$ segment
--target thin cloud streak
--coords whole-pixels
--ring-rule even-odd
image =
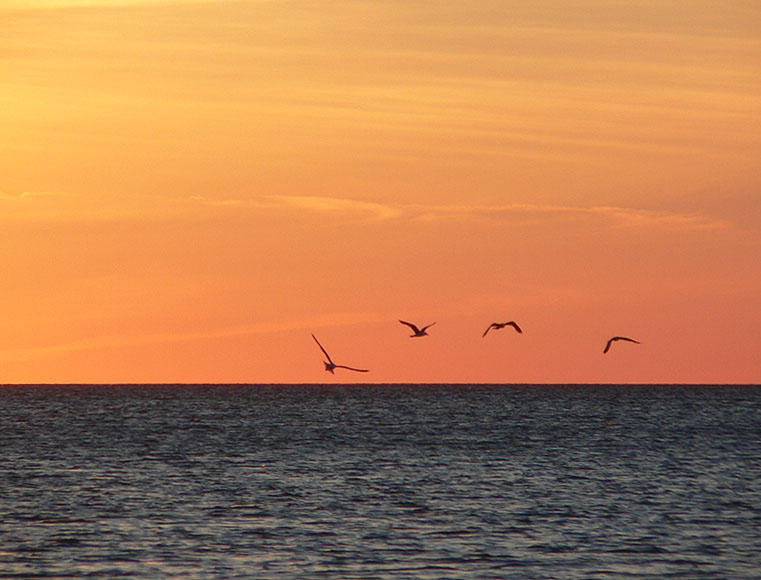
[[[475,204],[392,204],[328,196],[288,195],[271,195],[246,198],[217,198],[195,195],[184,198],[184,206],[191,204],[222,211],[232,208],[265,211],[292,211],[307,214],[320,214],[353,218],[362,221],[378,222],[398,220],[434,222],[472,220],[542,222],[553,220],[569,221],[596,218],[606,220],[613,226],[636,228],[657,227],[707,231],[726,230],[733,226],[732,222],[699,214],[614,206],[578,206],[551,204],[533,204],[521,203],[497,205]],[[117,216],[129,218],[129,212],[121,212],[116,208],[90,207],[85,200],[80,200],[80,206],[41,217],[52,219],[112,219]],[[0,208],[7,204],[18,207],[47,199],[52,200],[66,197],[62,193],[26,191],[18,194],[0,193]],[[159,204],[154,207],[153,217],[174,213],[179,209],[175,202],[168,205]]]
[[[202,196],[190,196],[189,201],[211,207],[231,207],[256,209],[285,210],[291,209],[295,210],[315,213],[364,215],[379,220],[386,220],[404,217],[404,209],[385,204],[351,199],[322,196],[267,196],[245,199],[213,199]]]
[[[3,7],[7,9],[27,10],[29,11],[36,10],[76,8],[97,8],[104,9],[120,7],[139,6],[152,6],[200,4],[207,4],[209,0],[6,0],[7,4]],[[258,0],[260,2],[273,1],[275,0]]]
[[[57,354],[94,350],[120,348],[208,340],[296,331],[307,331],[324,328],[376,323],[393,319],[390,314],[351,312],[340,312],[299,319],[263,322],[215,329],[185,332],[152,333],[138,336],[120,335],[97,336],[74,341],[43,346],[2,349],[4,362],[15,362],[38,359]]]
[[[697,214],[690,214],[634,208],[607,206],[581,206],[522,204],[512,204],[500,206],[415,206],[413,210],[417,219],[425,220],[475,218],[492,219],[508,219],[512,217],[538,217],[542,216],[560,219],[599,217],[610,220],[617,225],[633,227],[663,226],[679,227],[687,229],[712,230],[729,228],[730,223],[724,220],[713,219]]]
[[[0,200],[9,201],[21,201],[39,198],[59,197],[61,194],[50,192],[46,192],[42,191],[38,192],[30,191],[25,191],[18,194],[12,194],[0,192]]]
[[[269,196],[253,199],[214,200],[194,195],[191,200],[211,207],[245,207],[263,209],[288,209],[306,212],[340,214],[365,214],[378,221],[401,219],[417,221],[433,221],[479,219],[500,220],[533,218],[570,219],[603,218],[621,227],[654,227],[658,226],[696,230],[719,230],[731,228],[732,223],[726,220],[712,218],[696,213],[683,213],[611,206],[581,206],[528,204],[488,205],[440,205],[406,204],[395,205],[341,198],[317,196]]]
[[[274,201],[282,203],[291,208],[330,213],[359,212],[368,213],[379,219],[392,219],[402,217],[404,213],[404,209],[385,204],[355,200],[329,197],[293,196],[281,196],[270,198]]]

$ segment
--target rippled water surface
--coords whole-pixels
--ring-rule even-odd
[[[761,387],[693,386],[195,386],[0,386],[0,578],[517,578],[621,578],[758,579],[761,567]]]

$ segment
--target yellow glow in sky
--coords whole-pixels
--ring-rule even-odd
[[[748,1],[668,3],[647,0],[566,2],[484,1],[477,2],[260,0],[220,2],[52,0],[4,3],[0,10],[0,252],[2,256],[0,382],[317,382],[321,381],[438,382],[757,382],[761,379],[757,353],[761,340],[761,164],[761,8]],[[324,374],[313,331],[338,362],[371,369],[367,375]],[[398,319],[437,323],[426,339],[410,341]],[[525,333],[480,335],[492,321],[518,320]],[[642,345],[625,344],[602,356],[606,338],[616,334],[637,337]]]

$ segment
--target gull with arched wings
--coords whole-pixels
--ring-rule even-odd
[[[625,341],[640,344],[640,342],[631,338],[626,337],[622,336],[615,336],[610,338],[607,342],[603,351],[603,355],[608,352],[613,342],[618,341]]]
[[[508,326],[512,326],[518,334],[524,332],[515,321],[505,322],[501,323],[493,322],[485,331],[482,336],[482,338],[486,336],[489,331],[493,329],[498,330],[502,329]]]
[[[342,368],[348,370],[358,372],[368,372],[368,369],[360,369],[342,365],[335,364],[332,360],[330,356],[324,348],[317,339],[313,333],[312,336],[315,341],[327,359],[327,361],[324,361],[325,371],[330,372],[334,375],[334,369],[338,368]]]
[[[409,327],[414,333],[409,338],[428,336],[427,329],[436,324],[436,322],[432,323],[421,328],[418,327],[414,324],[399,319],[399,322]]]

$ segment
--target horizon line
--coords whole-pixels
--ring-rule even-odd
[[[0,387],[85,387],[89,386],[110,387],[130,386],[139,387],[177,387],[200,386],[311,386],[410,386],[561,386],[565,387],[586,386],[665,386],[702,386],[761,387],[761,383],[743,382],[731,382],[727,383],[715,382],[618,382],[614,383],[602,382],[489,382],[356,382],[349,383],[337,382],[112,382],[61,382],[59,383],[0,383]]]

